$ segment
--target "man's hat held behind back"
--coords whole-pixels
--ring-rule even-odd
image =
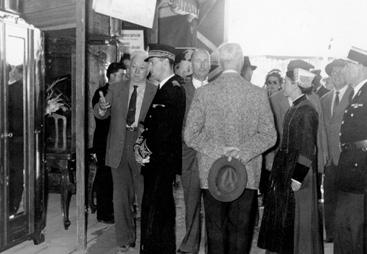
[[[367,67],[367,51],[356,47],[352,47],[349,52],[348,57],[348,59],[352,60],[361,64]]]
[[[230,202],[240,197],[242,194],[247,184],[247,174],[245,166],[238,160],[233,158],[231,161],[228,161],[228,157],[223,156],[215,161],[210,169],[208,179],[208,183],[209,191],[214,198],[220,201],[225,202]]]
[[[175,57],[176,53],[175,48],[172,47],[168,45],[160,44],[150,44],[149,47],[148,58],[145,59],[145,61],[149,61],[148,60],[153,57],[164,58],[172,59],[170,60],[175,61]]]

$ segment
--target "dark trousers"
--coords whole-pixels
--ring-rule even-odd
[[[172,254],[176,253],[176,247],[175,243],[176,239],[175,234],[175,204],[173,194],[173,184],[174,176],[161,171],[164,170],[153,168],[149,168],[144,171],[144,190],[141,214],[141,239],[140,254]]]
[[[337,202],[336,198],[337,194],[336,183],[336,172],[337,168],[335,165],[331,165],[325,168],[324,187],[324,219],[325,223],[326,239],[332,240],[334,237],[334,226],[335,216],[336,202]]]
[[[337,200],[335,216],[334,248],[334,254],[365,254],[364,248],[364,244],[367,240],[365,236],[366,235],[364,226],[366,221],[365,200],[365,194],[357,194],[338,191],[337,196]]]
[[[237,199],[231,202],[220,202],[213,197],[208,190],[204,190],[203,193],[205,212],[205,217],[208,245],[208,254],[243,254],[250,253],[253,234],[256,219],[257,207],[257,190],[245,189],[242,195]]]
[[[135,156],[133,150],[133,146],[137,137],[137,132],[126,131],[125,144],[121,160],[118,168],[112,168],[113,184],[113,199],[114,205],[115,227],[116,241],[119,246],[135,243],[136,239],[136,228],[134,214],[134,206],[136,199],[140,200],[138,196],[142,193],[143,183],[143,179],[139,172],[140,170],[135,160]]]
[[[201,200],[202,192],[200,187],[200,183],[198,167],[198,163],[195,151],[190,151],[184,152],[183,150],[183,165],[181,177],[182,184],[184,193],[185,211],[185,223],[186,233],[179,248],[181,252],[197,253],[199,252],[201,235]]]
[[[114,218],[113,213],[113,183],[112,179],[111,168],[105,165],[105,151],[101,151],[96,153],[97,159],[97,171],[95,179],[95,186],[97,201],[97,220],[111,220]]]

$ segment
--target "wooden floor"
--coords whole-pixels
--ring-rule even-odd
[[[68,230],[64,230],[61,216],[60,201],[60,195],[56,194],[50,194],[49,201],[47,219],[47,225],[45,231],[46,241],[39,245],[34,245],[32,241],[27,241],[8,250],[1,253],[4,254],[61,254],[78,253],[76,250],[77,246],[76,235],[76,211],[75,194],[72,198],[70,206],[70,215],[71,225]],[[85,253],[92,254],[112,254],[116,253],[116,246],[114,232],[114,225],[108,225],[97,222],[95,214],[90,214],[88,218],[88,236],[87,234],[88,244],[87,249]],[[183,189],[179,188],[175,191],[176,207],[176,227],[177,247],[184,236],[185,229],[184,222],[184,206],[182,190]],[[256,247],[257,233],[258,229],[256,229],[253,246],[251,254],[264,254],[265,251]],[[325,254],[333,254],[332,244],[325,244]],[[137,247],[128,251],[128,254],[139,254],[138,247]],[[138,240],[136,246],[139,246],[139,238],[140,232],[138,224],[137,230]],[[205,254],[204,247],[202,244],[200,254]]]

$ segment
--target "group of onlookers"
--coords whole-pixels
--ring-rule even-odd
[[[266,75],[265,90],[251,83],[252,72],[256,69],[237,43],[225,43],[218,48],[218,60],[221,70],[219,75],[208,80],[211,64],[209,52],[201,48],[177,57],[174,47],[158,44],[150,45],[149,52],[135,52],[131,54],[127,75],[122,64],[113,62],[107,69],[108,84],[96,91],[92,102],[96,119],[94,142],[99,164],[97,178],[98,220],[115,224],[118,253],[127,252],[136,245],[136,219],[141,219],[141,238],[140,253],[176,253],[175,208],[172,185],[180,174],[184,193],[186,233],[178,249],[179,253],[199,253],[200,240],[205,240],[207,254],[250,253],[254,229],[258,215],[258,188],[263,195],[264,210],[259,233],[258,246],[270,253],[323,253],[323,241],[334,241],[334,253],[366,253],[365,216],[367,171],[367,52],[352,47],[348,59],[335,59],[324,68],[334,88],[329,91],[321,83],[321,72],[303,60],[291,60],[284,76],[278,68],[272,70]],[[237,160],[244,168],[246,179],[243,189],[235,199],[223,201],[212,192],[210,175],[214,165],[224,156],[229,163]],[[234,166],[233,171],[226,169],[222,179],[235,178],[239,168]],[[202,201],[203,200],[206,235],[201,237]],[[104,203],[105,198],[112,195],[102,186],[113,186],[113,200]],[[324,207],[320,188],[322,181],[324,188]],[[326,239],[323,238],[323,220],[326,228]]]

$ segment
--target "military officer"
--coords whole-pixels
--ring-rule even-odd
[[[153,254],[157,253],[166,254],[171,254],[176,253],[175,238],[175,207],[172,186],[176,174],[181,173],[182,157],[182,128],[186,102],[185,91],[179,82],[182,79],[173,73],[173,65],[175,58],[174,49],[170,46],[154,44],[150,46],[149,56],[146,60],[151,64],[150,69],[151,78],[159,83],[157,92],[151,104],[144,122],[145,129],[143,134],[147,147],[151,153],[142,168],[142,173],[144,177],[144,191],[142,204],[141,227],[141,254]]]
[[[358,254],[367,253],[366,243],[367,231],[366,232],[367,216],[366,202],[367,200],[367,51],[353,47],[349,52],[348,58],[355,62],[349,62],[344,69],[346,79],[353,89],[350,104],[345,110],[341,126],[340,136],[341,150],[336,178],[337,188],[338,188],[335,225],[334,254],[340,254],[349,253]]]

